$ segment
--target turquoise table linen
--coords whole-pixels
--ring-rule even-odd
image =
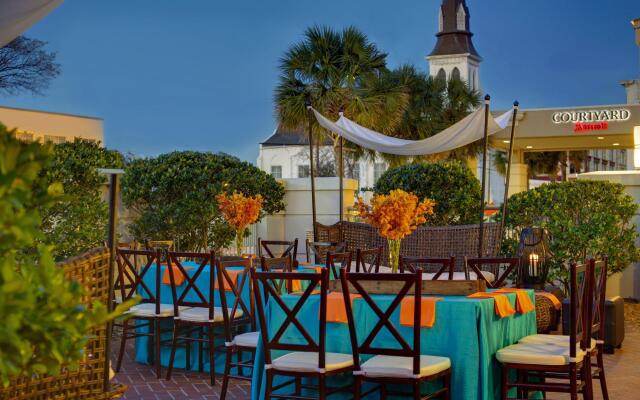
[[[150,360],[149,337],[138,337],[135,342],[136,350],[135,360],[139,363],[149,364]],[[208,264],[196,280],[196,285],[203,295],[209,297],[209,282],[211,270]],[[173,304],[173,299],[170,285],[160,283],[160,303]],[[186,368],[186,349],[178,346],[174,362],[174,368],[181,369]],[[156,265],[152,265],[143,280],[155,296],[155,271]],[[195,370],[199,366],[198,344],[193,342],[190,351],[190,369]],[[162,335],[162,341],[171,341],[173,321],[169,319],[162,322],[161,329],[167,332]],[[215,371],[220,373],[224,372],[225,352],[215,352]],[[161,366],[168,366],[170,355],[170,343],[161,347]],[[199,264],[192,262],[182,262],[183,267],[192,267],[193,269],[186,271],[189,276],[193,277]],[[201,301],[194,290],[190,289],[189,293],[186,297],[186,301]],[[249,306],[249,286],[247,281],[242,295],[245,302]],[[208,372],[210,368],[208,352],[205,351],[203,362],[204,370]],[[226,294],[228,307],[232,305],[236,297],[229,290]],[[181,285],[176,287],[178,297],[187,288],[186,279]],[[214,302],[217,307],[221,305],[219,292],[216,288],[214,295]],[[216,339],[216,345],[224,346],[224,338],[220,337]],[[161,279],[167,266],[161,266]],[[142,326],[139,330],[143,332],[148,332],[148,328]],[[238,277],[237,285],[242,278],[242,273]]]
[[[461,296],[438,296],[444,298],[436,304],[436,322],[432,328],[422,328],[421,333],[421,354],[450,357],[452,365],[452,399],[466,400],[475,399],[500,399],[500,367],[495,358],[496,351],[517,342],[522,337],[536,333],[536,321],[535,312],[500,318],[494,313],[494,299],[471,299]],[[348,325],[339,323],[328,323],[326,343],[327,351],[351,354]],[[302,324],[315,339],[318,334],[318,320],[319,296],[315,295],[310,297],[298,315]],[[264,369],[264,348],[259,341],[256,357],[252,383],[252,400],[264,399],[264,383],[266,376]],[[363,331],[370,331],[379,319],[361,298],[353,301],[356,327],[362,327]],[[273,333],[284,322],[285,316],[281,308],[269,301],[266,315],[269,331]],[[390,346],[397,346],[396,341],[384,327],[375,340],[373,345]],[[295,326],[289,326],[281,342],[305,343]],[[399,308],[392,315],[391,321],[405,338],[412,338],[412,328],[399,325]],[[383,311],[388,307],[393,299],[392,295],[372,295]],[[283,298],[288,306],[293,306],[299,297],[286,294]],[[515,309],[516,296],[513,292],[506,294]],[[330,398],[350,398],[352,396],[336,394]],[[339,380],[340,385],[352,378],[348,375]],[[535,302],[534,291],[529,291],[530,299]],[[367,398],[377,398],[378,394],[374,393]],[[361,334],[358,340],[364,340]]]

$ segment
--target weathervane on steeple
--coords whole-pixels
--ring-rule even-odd
[[[480,90],[479,75],[479,65],[482,59],[475,48],[472,41],[472,34],[470,30],[470,15],[469,10],[464,0],[443,0],[439,10],[437,41],[433,51],[426,57],[430,67],[430,75],[444,79],[457,78],[467,82],[472,89]]]

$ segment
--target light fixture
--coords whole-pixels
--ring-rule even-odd
[[[598,140],[602,140],[605,138],[601,136],[598,136],[597,138]]]
[[[503,140],[503,143],[508,143],[506,144],[510,143],[510,140]]]
[[[613,143],[613,146],[618,146],[621,144],[619,143]]]
[[[530,145],[528,145],[527,144],[526,149],[531,149],[534,147]]]

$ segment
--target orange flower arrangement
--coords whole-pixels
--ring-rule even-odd
[[[235,191],[230,196],[225,193],[219,194],[216,198],[220,209],[227,222],[236,230],[236,245],[239,257],[242,254],[242,239],[244,238],[247,227],[257,221],[260,215],[262,209],[263,199],[260,194],[253,197],[248,197],[241,193]]]
[[[390,264],[395,273],[397,270],[401,240],[412,233],[419,225],[426,223],[428,216],[433,214],[434,200],[426,199],[421,202],[415,194],[406,192],[400,189],[392,190],[388,195],[375,195],[371,202],[371,206],[366,205],[362,199],[358,198],[357,208],[362,219],[378,229],[380,235],[388,239]]]

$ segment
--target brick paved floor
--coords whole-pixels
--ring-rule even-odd
[[[206,400],[219,399],[220,382],[214,387],[210,387],[208,374],[175,370],[171,381],[157,380],[152,367],[135,363],[132,359],[133,350],[131,346],[127,351],[121,372],[116,375],[115,381],[128,385],[129,389],[123,399],[130,400]],[[621,350],[616,350],[615,355],[605,355],[605,360],[610,399],[615,400],[627,400],[640,399],[640,320],[636,318],[627,318],[626,337]],[[227,399],[248,399],[250,395],[250,382],[232,380],[230,386]],[[627,315],[640,315],[640,304],[627,304],[625,311]],[[562,395],[549,394],[546,399],[553,400],[564,400],[570,397]],[[602,399],[599,383],[594,383],[595,395],[596,400]]]

